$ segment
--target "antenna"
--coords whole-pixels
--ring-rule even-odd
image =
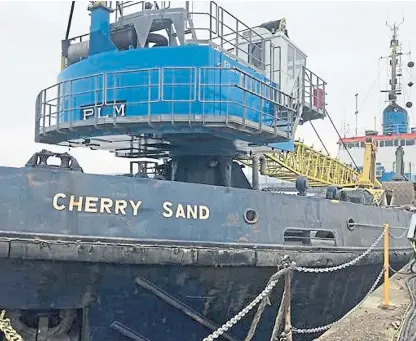
[[[396,113],[400,111],[397,107],[398,97],[403,95],[403,90],[401,81],[403,76],[402,63],[402,55],[410,55],[410,52],[403,53],[402,48],[402,44],[399,40],[399,28],[404,22],[404,15],[402,21],[398,24],[395,23],[390,26],[386,20],[386,25],[391,29],[390,50],[390,55],[386,57],[390,62],[390,72],[389,89],[380,91],[388,94],[387,102],[388,102],[395,107],[387,107],[392,111],[387,114],[388,119],[383,116],[382,126],[383,128],[383,133],[389,132],[392,133],[400,133],[408,130],[407,118],[406,123],[400,123],[400,117]],[[412,107],[412,102],[406,102],[406,107],[408,108]],[[411,69],[414,65],[414,63],[410,61],[407,65]],[[405,111],[399,115],[407,115],[407,111]],[[414,84],[409,81],[408,86],[410,87]],[[395,126],[394,130],[398,131],[391,131]],[[397,128],[402,125],[402,128]]]
[[[390,42],[390,47],[391,51],[389,56],[381,58],[386,58],[390,60],[390,79],[389,81],[390,89],[386,90],[381,90],[381,92],[388,93],[388,102],[393,103],[397,101],[398,96],[402,95],[402,89],[399,83],[399,78],[402,77],[402,70],[401,57],[405,54],[409,53],[403,53],[401,49],[401,44],[398,39],[398,34],[399,28],[404,22],[404,16],[402,20],[397,26],[395,22],[392,26],[386,20],[386,26],[389,27],[392,32],[392,36]]]
[[[355,136],[358,136],[358,93],[356,93],[355,96],[355,104],[356,108],[355,115]]]
[[[388,18],[386,21],[386,27],[387,25],[390,29],[395,30],[393,29],[398,29],[400,25],[402,25],[404,22],[404,15],[403,13],[403,17],[401,22],[396,26],[396,23],[392,24],[394,25],[392,26],[388,24]]]

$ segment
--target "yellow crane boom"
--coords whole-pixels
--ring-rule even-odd
[[[377,180],[376,175],[376,156],[377,146],[373,141],[371,137],[368,137],[365,142],[364,160],[363,165],[363,169],[361,173],[358,178],[357,186],[363,188],[370,188],[381,189],[383,185]]]
[[[303,142],[297,141],[294,144],[294,152],[283,151],[279,151],[271,153],[265,153],[260,162],[260,170],[261,174],[287,181],[295,182],[298,176],[303,176],[308,178],[309,186],[314,187],[326,186],[349,187],[353,187],[357,185],[357,181],[360,173],[349,166],[343,163],[338,159],[329,156],[306,145]],[[241,160],[241,162],[251,167],[252,163],[251,160]]]
[[[363,193],[365,192],[371,195],[366,200],[371,200],[372,204],[381,205],[387,203],[386,191],[376,177],[376,155],[377,147],[370,136],[365,142],[363,169],[359,172],[336,158],[331,157],[306,145],[302,142],[298,141],[294,142],[294,152],[282,151],[263,154],[260,158],[260,173],[269,176],[283,180],[294,182],[300,176],[307,178],[309,187],[336,187],[340,189],[340,195],[345,197],[343,200],[349,201],[348,197],[355,197],[362,197],[358,200],[364,200]],[[239,160],[243,163],[252,167],[252,160]]]

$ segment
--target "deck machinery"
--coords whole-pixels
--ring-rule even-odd
[[[284,18],[251,29],[215,3],[211,1],[208,13],[193,13],[186,8],[157,8],[152,3],[128,4],[128,9],[136,8],[136,13],[126,14],[126,4],[119,3],[114,11],[102,2],[95,2],[88,7],[91,12],[91,33],[63,41],[64,68],[58,77],[59,83],[43,91],[38,97],[36,121],[36,142],[69,146],[81,146],[112,151],[118,157],[136,158],[141,157],[169,157],[169,162],[160,175],[171,180],[202,183],[236,187],[247,187],[246,183],[234,182],[232,174],[239,171],[231,161],[240,153],[253,152],[257,147],[279,146],[293,149],[293,137],[298,124],[310,120],[325,117],[325,82],[306,68],[306,55],[295,46],[288,37]],[[110,13],[117,14],[117,21],[110,23]],[[199,28],[198,24],[207,22],[208,26]]]
[[[235,315],[257,296],[283,259],[288,256],[300,266],[313,267],[343,264],[368,250],[382,231],[376,227],[388,222],[393,226],[408,226],[412,214],[405,211],[311,197],[254,191],[235,159],[239,156],[272,149],[293,150],[293,138],[298,124],[325,117],[325,82],[306,68],[306,55],[289,39],[285,19],[280,19],[251,28],[212,1],[207,10],[191,11],[189,4],[172,8],[168,3],[116,2],[114,9],[105,2],[92,2],[89,6],[91,24],[89,34],[62,41],[62,69],[56,84],[40,92],[36,104],[36,141],[45,144],[107,150],[122,158],[138,159],[138,171],[125,176],[87,174],[71,155],[42,151],[32,156],[23,168],[0,167],[0,237],[0,307],[6,310],[13,326],[25,341],[124,341],[131,340],[170,341],[201,340]],[[375,246],[355,267],[324,274],[296,273],[293,280],[292,319],[294,327],[306,328],[329,323],[344,315],[371,287],[382,265],[382,250]],[[271,306],[265,310],[252,341],[270,339],[283,288],[280,284],[270,296]],[[391,265],[397,268],[406,262],[411,251],[405,236],[391,240]],[[217,340],[244,340],[255,311],[251,311],[248,315]],[[48,160],[55,155],[61,159],[60,166],[53,166]],[[258,174],[258,158],[253,164],[254,175]],[[154,170],[154,178],[149,178],[150,167]]]

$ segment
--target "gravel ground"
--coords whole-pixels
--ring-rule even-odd
[[[314,341],[392,341],[398,339],[400,326],[404,319],[407,310],[411,302],[405,283],[405,279],[407,275],[395,274],[390,281],[390,300],[392,307],[389,309],[384,309],[380,307],[383,302],[383,297],[384,289],[382,285],[375,291],[354,311],[348,316],[344,317],[340,322]]]

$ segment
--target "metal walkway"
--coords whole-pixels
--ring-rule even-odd
[[[283,180],[295,182],[298,176],[304,176],[308,178],[310,187],[316,187],[332,185],[340,187],[354,187],[360,173],[349,166],[343,163],[338,159],[333,158],[304,144],[303,142],[297,141],[293,152],[283,151],[271,153],[265,153],[263,162],[261,162],[261,174],[276,178]],[[244,164],[251,167],[253,161],[249,160],[239,160]]]

